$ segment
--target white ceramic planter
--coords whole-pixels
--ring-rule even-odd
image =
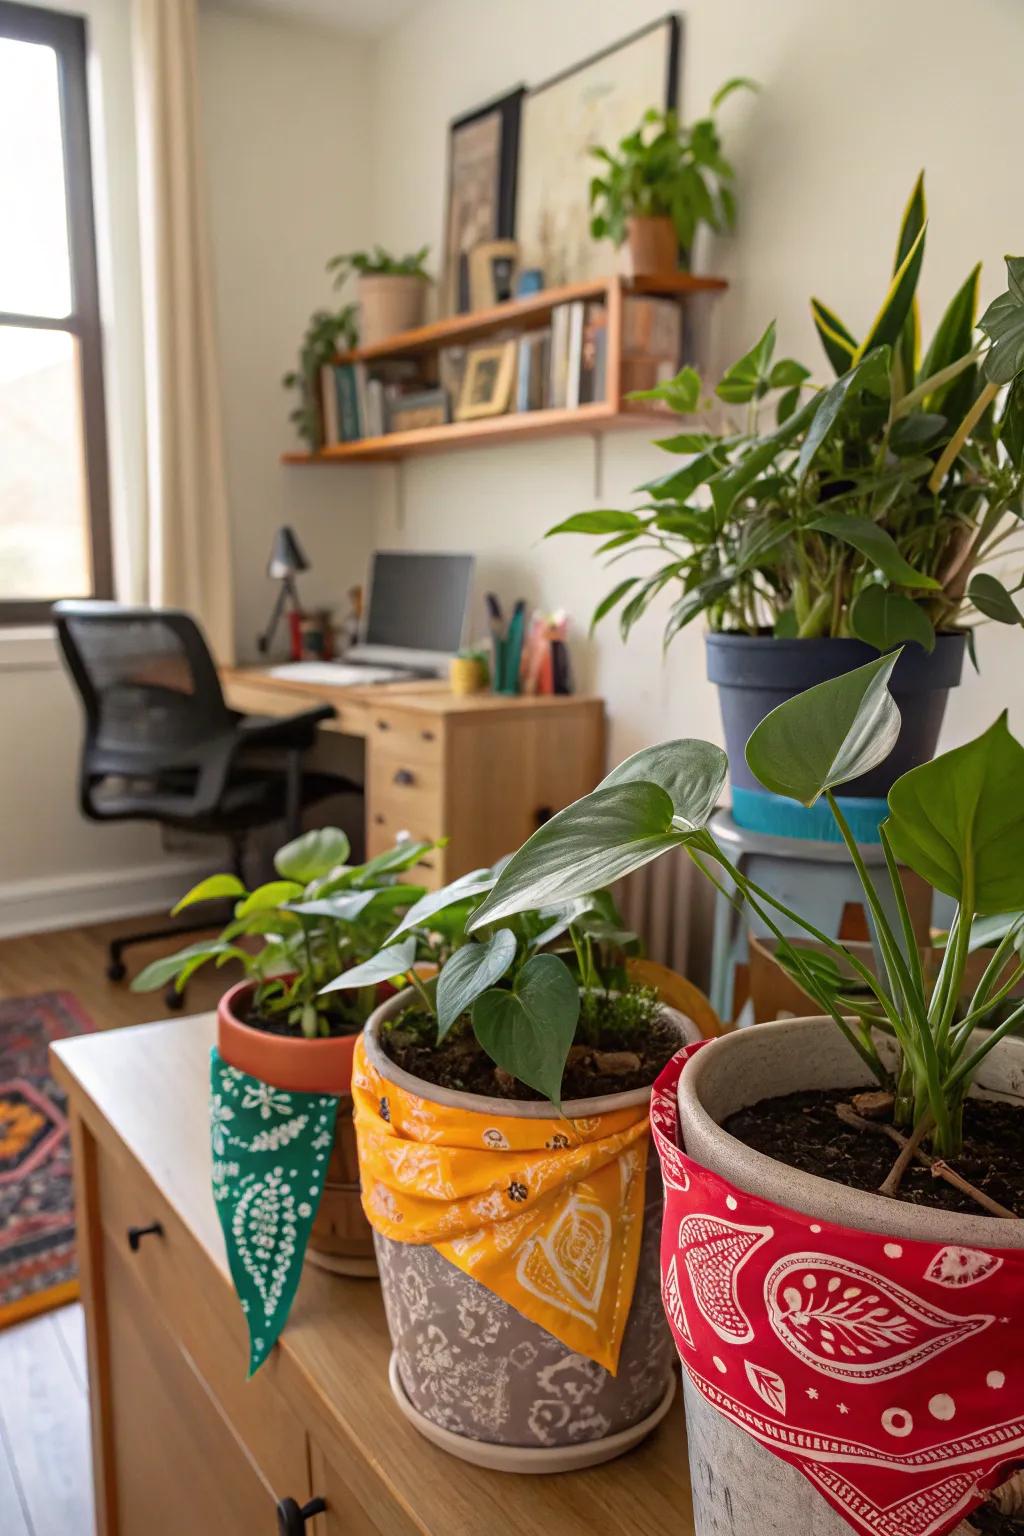
[[[498,1470],[549,1473],[594,1465],[623,1453],[644,1438],[667,1411],[674,1395],[674,1351],[661,1309],[659,1263],[662,1188],[657,1156],[649,1149],[643,1237],[638,1274],[616,1375],[571,1350],[428,1246],[407,1244],[374,1234],[382,1291],[393,1347],[391,1385],[400,1409],[427,1438],[463,1459]],[[367,1058],[382,1078],[424,1099],[461,1109],[467,1116],[549,1118],[553,1112],[547,1103],[496,1099],[452,1091],[411,1076],[390,1060],[379,1044],[379,1026],[411,1001],[408,991],[385,1004],[369,1018],[364,1037]],[[568,1118],[590,1117],[646,1103],[650,1088],[564,1104]],[[700,1037],[695,1025],[673,1010],[664,1009],[678,1027],[681,1046]]]
[[[870,1080],[860,1059],[829,1018],[812,1018],[755,1026],[720,1038],[695,1055],[680,1078],[678,1102],[687,1155],[746,1192],[820,1220],[888,1236],[966,1246],[1024,1248],[1024,1222],[944,1212],[859,1191],[795,1170],[751,1149],[721,1129],[723,1119],[760,1100],[799,1091],[866,1086]],[[851,1530],[801,1474],[712,1408],[684,1374],[684,1391],[696,1536],[729,1536],[748,1531],[767,1536],[847,1536]],[[1024,1100],[1024,1043],[1010,1039],[998,1045],[984,1064],[973,1090],[1012,1100]]]

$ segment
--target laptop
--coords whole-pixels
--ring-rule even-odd
[[[415,676],[441,676],[462,644],[474,566],[472,554],[377,551],[371,557],[367,596],[357,642],[340,662],[299,662],[271,668],[271,675],[287,680],[342,685],[398,681]]]

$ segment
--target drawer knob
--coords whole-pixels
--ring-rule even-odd
[[[397,785],[402,785],[409,786],[415,784],[415,776],[412,771],[404,768],[400,768],[395,773],[393,777],[393,782]]]
[[[280,1501],[277,1506],[278,1536],[302,1536],[306,1522],[316,1515],[325,1512],[327,1507],[324,1498],[316,1497],[300,1507],[292,1498],[286,1498]]]
[[[143,1227],[133,1226],[128,1228],[127,1235],[129,1246],[132,1252],[137,1252],[143,1238],[150,1235],[163,1236],[163,1228],[161,1223],[157,1221]]]
[[[378,719],[376,722],[377,729],[381,731],[388,731],[391,727],[391,722],[385,719]]]

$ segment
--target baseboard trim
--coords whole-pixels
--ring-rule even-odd
[[[134,916],[167,912],[188,888],[215,867],[210,860],[164,860],[156,864],[0,883],[0,939]]]

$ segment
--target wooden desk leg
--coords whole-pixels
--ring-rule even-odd
[[[77,1251],[82,1303],[85,1311],[93,1478],[97,1536],[117,1536],[118,1529],[109,1363],[108,1322],[102,1258],[103,1249],[95,1141],[76,1110],[70,1110],[70,1132],[74,1160]]]

